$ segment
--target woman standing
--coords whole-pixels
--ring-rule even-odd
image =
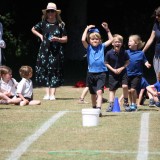
[[[41,39],[41,44],[39,50],[39,52],[37,58],[36,69],[35,67],[36,75],[36,82],[37,82],[39,86],[45,87],[46,94],[44,95],[43,99],[48,100],[55,100],[55,98],[56,88],[62,85],[64,81],[63,76],[63,63],[64,61],[63,46],[62,44],[67,42],[67,35],[65,27],[65,23],[62,20],[60,16],[61,10],[58,10],[56,4],[54,3],[48,3],[47,8],[41,11],[43,12],[42,21],[41,21],[34,26],[31,30],[33,33]]]
[[[143,49],[144,52],[146,52],[146,50],[150,47],[154,40],[155,40],[156,44],[155,45],[155,52],[153,60],[153,64],[156,75],[157,78],[157,75],[160,71],[160,5],[159,7],[155,9],[153,16],[154,18],[155,16],[155,23],[154,23],[152,31],[150,37],[147,42],[144,48]]]

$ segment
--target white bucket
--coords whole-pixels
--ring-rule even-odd
[[[82,125],[85,126],[89,126],[87,127],[93,126],[97,126],[99,123],[99,119],[100,109],[93,109],[90,108],[86,109],[82,109]]]

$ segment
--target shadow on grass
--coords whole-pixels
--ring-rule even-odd
[[[150,109],[146,108],[144,109],[139,109],[136,111],[147,111],[145,112],[152,111],[159,111],[159,109],[157,108],[148,108]]]
[[[56,98],[56,100],[77,100],[77,98]]]
[[[120,116],[118,115],[106,114],[102,114],[101,118],[102,117],[109,117]]]
[[[12,108],[0,108],[0,110],[5,110],[10,109]]]

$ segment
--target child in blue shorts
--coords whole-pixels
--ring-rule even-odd
[[[137,92],[137,96],[138,100],[137,105],[139,106],[144,105],[144,101],[147,99],[149,99],[149,107],[150,107],[154,106],[154,102],[153,97],[151,93],[147,91],[146,87],[150,86],[149,85],[149,84],[145,78],[143,76],[141,79],[141,82],[138,86],[136,90]]]
[[[160,72],[158,72],[157,77],[157,82],[155,84],[147,86],[147,91],[151,93],[153,96],[154,101],[155,105],[155,106],[160,107]]]
[[[141,51],[141,49],[144,45],[144,42],[142,42],[141,37],[138,35],[130,35],[129,37],[128,44],[129,50],[128,48],[127,52],[129,56],[130,62],[128,66],[127,67],[128,83],[128,87],[130,91],[131,97],[131,103],[130,107],[131,111],[136,111],[137,109],[136,98],[137,100],[136,89],[137,87],[141,81],[141,79],[143,75],[143,68],[144,64],[147,68],[150,68],[151,66],[146,57],[143,51]]]
[[[148,99],[149,99],[149,107],[151,107],[155,106],[155,105],[152,94],[151,93],[147,91],[146,87],[150,85],[149,84],[145,78],[143,76],[141,79],[141,84],[140,82],[136,89],[136,96],[138,100],[137,101],[137,105],[140,106],[144,105],[145,100]],[[119,99],[119,103],[121,103],[121,101],[124,97],[123,98],[123,93]],[[130,89],[129,91],[129,98],[131,102],[133,100],[131,100],[132,98],[130,93]]]

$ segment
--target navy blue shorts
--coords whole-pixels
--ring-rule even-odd
[[[102,92],[104,92],[104,88],[106,81],[106,73],[104,72],[100,72],[102,73],[87,73],[87,84],[89,88],[90,94],[96,94],[98,90],[102,90]]]
[[[109,89],[110,91],[114,91],[121,87],[123,86],[121,85],[125,85],[123,84],[128,85],[128,77],[126,71],[125,73],[117,75],[109,75]]]
[[[128,77],[128,88],[131,89],[131,88],[136,89],[139,85],[141,82],[141,80],[142,76],[132,76]]]

